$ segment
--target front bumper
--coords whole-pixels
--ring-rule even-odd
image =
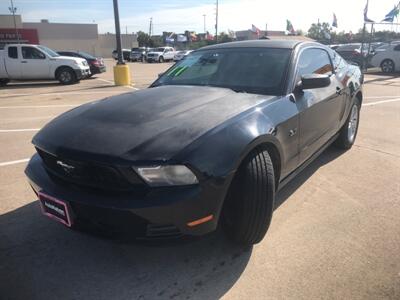
[[[90,67],[90,73],[93,74],[98,74],[106,72],[106,66],[100,66],[98,67]]]
[[[147,61],[150,62],[154,62],[152,61],[157,62],[159,61],[159,57],[154,57],[156,56],[152,57],[147,57]]]
[[[86,69],[74,69],[75,74],[77,79],[79,80],[89,77],[89,76],[91,73],[89,68],[84,68]]]
[[[157,233],[164,232],[168,235],[172,232],[182,235],[203,235],[216,229],[218,222],[218,216],[222,204],[219,191],[212,188],[203,188],[199,185],[183,187],[175,187],[150,189],[145,193],[139,193],[134,191],[114,192],[81,187],[55,178],[46,171],[39,155],[35,154],[30,161],[25,171],[30,183],[36,194],[40,191],[68,203],[71,208],[74,218],[78,221],[88,222],[108,228],[115,232],[129,232],[140,238],[150,238],[154,236],[154,227]],[[192,227],[187,224],[210,215],[214,215],[213,219],[205,223]]]

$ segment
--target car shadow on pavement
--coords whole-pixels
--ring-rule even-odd
[[[252,246],[247,248],[230,243],[220,231],[188,242],[163,243],[157,246],[151,246],[142,243],[122,242],[97,237],[70,230],[41,215],[38,200],[0,216],[0,284],[1,298],[8,299],[183,299],[217,299],[224,295],[237,281],[246,267],[252,254]]]
[[[318,157],[316,159],[291,181],[277,193],[275,201],[275,210],[280,206],[299,188],[321,167],[329,163],[337,158],[341,155],[346,151],[338,149],[333,146],[330,146]]]
[[[38,82],[34,81],[36,82],[12,82],[3,87],[0,88],[3,90],[25,89],[32,88],[40,88],[49,87],[64,86],[57,81],[53,81],[49,82],[49,81],[42,82]]]

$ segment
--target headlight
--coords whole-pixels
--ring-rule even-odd
[[[135,171],[151,186],[169,186],[190,185],[199,183],[197,179],[190,169],[183,165],[169,165],[167,166],[139,167],[134,167]]]

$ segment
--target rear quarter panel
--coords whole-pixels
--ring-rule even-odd
[[[2,79],[8,78],[8,75],[6,71],[5,64],[5,50],[0,50],[0,78],[4,78]]]

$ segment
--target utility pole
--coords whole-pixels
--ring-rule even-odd
[[[218,20],[219,6],[219,2],[220,1],[216,0],[216,18],[215,31],[215,35],[216,41],[218,44]]]
[[[15,14],[17,10],[17,9],[18,8],[14,7],[13,0],[10,0],[11,6],[9,7],[9,11],[12,13],[13,17],[14,26],[15,32],[17,39],[18,43],[20,43],[20,40],[18,31],[16,22],[16,18]]]
[[[149,31],[149,37],[153,36],[152,35],[152,31],[153,23],[152,25],[153,21],[153,19],[151,16],[150,20]]]
[[[124,62],[122,52],[122,46],[121,37],[120,24],[119,15],[118,4],[118,0],[113,0],[114,11],[115,27],[116,35],[116,39],[118,58],[118,63],[116,64],[124,64]]]
[[[203,14],[203,17],[204,21],[203,20],[204,28],[204,33],[206,33],[206,14]]]

